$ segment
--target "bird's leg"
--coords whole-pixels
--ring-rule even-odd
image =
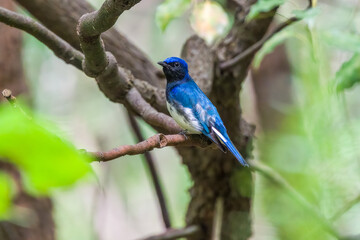
[[[183,130],[178,133],[181,135],[183,135],[186,139],[187,140],[188,139],[187,134],[188,134],[188,130]]]

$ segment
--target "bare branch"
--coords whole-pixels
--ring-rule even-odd
[[[168,132],[178,132],[180,129],[173,119],[166,115],[157,111],[148,103],[144,100],[136,88],[133,87],[133,75],[128,71],[122,68],[118,67],[117,61],[111,53],[106,53],[100,34],[108,29],[112,26],[123,11],[129,9],[140,0],[127,1],[117,0],[106,0],[98,11],[83,15],[79,21],[78,28],[78,33],[81,47],[84,53],[85,57],[83,64],[83,70],[88,76],[95,77],[100,89],[111,101],[123,103],[145,119],[144,120],[153,126],[161,128]]]
[[[106,0],[102,5],[100,9],[91,13],[86,14],[81,17],[78,24],[77,31],[79,36],[81,48],[85,56],[84,69],[85,73],[90,76],[95,77],[99,75],[104,71],[108,64],[108,60],[105,51],[104,45],[100,37],[101,34],[111,28],[115,23],[118,18],[124,11],[129,9],[141,0],[129,0],[125,1],[121,0]]]
[[[284,22],[278,26],[272,31],[268,34],[267,34],[260,40],[248,48],[244,51],[240,53],[233,58],[224,62],[220,63],[220,68],[223,70],[230,68],[236,65],[236,64],[255,52],[261,48],[267,40],[269,40],[272,36],[291,24],[299,20],[298,18],[293,17]]]
[[[33,118],[31,117],[17,104],[16,97],[12,95],[12,91],[8,89],[4,89],[2,92],[3,97],[5,97],[8,101],[14,108],[19,110],[25,117],[31,120]]]
[[[163,191],[161,187],[159,176],[153,157],[151,153],[149,152],[145,152],[144,155],[147,165],[149,169],[150,173],[153,183],[158,200],[160,207],[164,224],[166,228],[167,229],[171,228],[171,224],[169,214],[164,195]],[[142,134],[138,124],[135,118],[132,114],[128,113],[128,116],[130,124],[135,133],[138,142],[140,142],[144,141],[144,138]]]
[[[296,22],[301,20],[301,18],[293,17],[287,20],[279,25],[269,33],[264,36],[264,37],[254,44],[252,45],[244,51],[241,52],[237,55],[231,59],[227,60],[219,64],[220,69],[224,70],[230,68],[234,66],[238,63],[257,51],[264,45],[267,40],[268,40],[274,35],[286,27]],[[313,1],[309,0],[309,3],[307,8],[305,9],[307,10],[313,7]]]
[[[83,57],[82,53],[78,51],[73,48],[66,42],[50,31],[42,25],[38,23],[30,18],[16,13],[1,7],[0,8],[0,21],[10,26],[18,28],[27,32],[35,37],[53,51],[55,55],[66,62],[71,64],[78,68],[78,69],[82,70],[82,63]]]
[[[78,21],[83,14],[89,13],[95,10],[87,0],[66,1],[66,5],[64,1],[54,0],[39,1],[19,0],[15,0],[19,3],[31,14],[41,22],[45,26],[67,42],[76,49],[80,50],[80,45],[78,36],[76,32],[76,28]],[[161,70],[157,68],[141,50],[132,43],[123,35],[118,32],[115,28],[111,28],[101,36],[105,44],[105,49],[113,54],[116,58],[120,66],[130,70],[135,77],[136,78],[141,79],[157,87],[160,87],[164,85],[164,77]]]
[[[123,145],[106,152],[88,152],[95,157],[97,161],[101,161],[105,162],[127,155],[135,155],[144,153],[152,150],[156,148],[162,148],[168,146],[193,146],[206,147],[210,145],[210,142],[205,138],[199,135],[189,135],[185,136],[181,134],[165,135],[160,133],[153,136],[145,140],[134,145]]]
[[[179,229],[170,229],[168,230],[164,233],[154,236],[149,237],[142,240],[169,240],[182,238],[193,237],[197,237],[201,235],[201,228],[198,226],[196,226],[192,225],[194,226],[189,226],[185,228]]]

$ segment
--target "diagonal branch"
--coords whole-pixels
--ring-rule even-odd
[[[72,47],[66,42],[60,38],[55,34],[47,29],[47,28],[28,17],[21,15],[1,7],[0,8],[0,21],[10,26],[23,30],[28,33],[32,35],[54,52],[55,55],[66,62],[73,65],[79,69],[82,70],[81,64],[84,57],[82,53]]]
[[[185,136],[181,134],[165,135],[161,133],[153,136],[145,140],[134,145],[126,145],[120,146],[109,151],[103,152],[88,152],[96,158],[95,161],[100,161],[104,162],[112,160],[127,155],[135,155],[142,154],[146,152],[150,151],[156,148],[162,148],[168,146],[191,146],[206,147],[210,145],[210,142],[205,138],[199,135],[191,135]]]
[[[83,69],[86,74],[91,77],[95,77],[100,88],[105,95],[111,100],[115,102],[123,103],[132,110],[144,118],[144,120],[153,126],[160,128],[168,132],[178,132],[180,129],[173,119],[166,115],[157,111],[148,103],[144,100],[136,88],[133,87],[133,80],[134,78],[130,72],[124,69],[119,67],[116,58],[110,53],[105,51],[104,45],[101,38],[101,33],[111,28],[123,11],[130,9],[134,5],[140,0],[106,0],[98,11],[86,14],[81,17],[78,24],[77,31],[79,36],[81,48],[85,56],[83,63]]]
[[[164,93],[158,89],[141,80],[135,79],[130,72],[122,68],[119,68],[115,59],[109,52],[105,61],[106,66],[100,74],[96,76],[98,84],[101,90],[111,101],[123,103],[140,116],[148,123],[153,126],[169,132],[179,132],[180,128],[175,121],[165,114],[159,112],[155,109],[147,102],[155,100],[155,105],[163,111],[165,111],[162,100]],[[24,30],[35,37],[42,42],[54,52],[56,56],[68,63],[73,65],[79,69],[83,70],[82,62],[84,58],[83,54],[72,47],[56,35],[40,24],[29,18],[0,7],[0,21],[11,26]],[[90,52],[90,60],[95,56]],[[144,94],[147,101],[141,95]],[[141,92],[138,91],[138,87]]]
[[[257,51],[264,45],[266,41],[270,39],[271,37],[283,29],[288,26],[295,22],[301,20],[295,17],[293,17],[277,26],[274,30],[267,34],[261,39],[259,41],[252,45],[244,51],[240,53],[233,58],[228,60],[221,63],[220,64],[220,69],[225,70],[234,66],[238,63]]]
[[[109,29],[114,25],[118,18],[124,11],[129,9],[141,0],[106,0],[102,5],[100,9],[96,11],[89,13],[83,15],[80,19],[78,24],[77,31],[79,37],[80,43],[81,48],[85,56],[84,69],[85,73],[90,76],[95,77],[99,76],[105,69],[108,65],[108,60],[105,52],[105,48],[100,35]],[[117,65],[117,61],[115,60],[115,61]]]
[[[274,35],[279,32],[286,27],[292,24],[301,20],[302,19],[297,17],[293,17],[280,24],[276,27],[269,33],[267,34],[257,42],[252,45],[251,46],[234,57],[228,60],[224,61],[219,64],[219,66],[221,70],[225,70],[230,68],[234,66],[241,61],[245,59],[252,54],[253,54],[261,48],[265,43],[268,40]],[[309,0],[309,3],[307,8],[305,9],[307,10],[315,6],[312,0]]]

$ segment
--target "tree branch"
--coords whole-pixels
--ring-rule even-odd
[[[109,151],[103,152],[88,152],[96,158],[95,162],[96,161],[100,161],[104,162],[108,161],[127,155],[135,155],[142,154],[146,152],[150,151],[156,148],[162,148],[168,146],[193,146],[206,147],[210,145],[210,141],[200,135],[189,135],[185,136],[181,134],[165,135],[161,133],[153,136],[145,140],[134,145],[126,145],[120,146]]]
[[[200,227],[198,226],[193,225],[185,228],[179,229],[170,229],[168,230],[164,233],[146,238],[142,240],[169,240],[183,238],[193,237],[201,235],[202,232]]]
[[[160,207],[164,224],[166,228],[167,229],[171,228],[171,224],[169,214],[164,195],[163,191],[161,187],[159,176],[153,157],[151,153],[149,152],[145,152],[144,155],[152,180],[158,200]],[[131,126],[134,131],[136,137],[138,142],[140,142],[144,141],[144,138],[142,134],[138,124],[135,118],[132,114],[128,112],[128,118]]]
[[[240,53],[233,58],[228,60],[221,63],[220,64],[220,69],[225,70],[234,66],[239,62],[243,60],[249,56],[250,55],[254,53],[262,47],[266,41],[270,39],[272,36],[291,24],[300,20],[301,19],[295,18],[297,17],[293,17],[279,25],[272,31],[268,34],[267,34],[260,40],[254,44],[252,45],[244,51]]]
[[[113,102],[123,103],[139,115],[152,126],[160,128],[165,131],[174,133],[180,131],[179,127],[172,118],[165,114],[160,113],[144,100],[139,92],[134,86],[138,85],[140,90],[143,92],[149,102],[155,97],[157,103],[160,104],[160,99],[163,94],[155,87],[149,88],[149,84],[140,80],[134,78],[130,72],[122,68],[118,68],[116,59],[108,52],[106,62],[107,64],[100,74],[96,78],[101,91]],[[73,65],[79,69],[83,70],[81,62],[84,58],[83,54],[72,47],[45,27],[29,18],[0,7],[0,21],[12,26],[28,32],[42,42],[54,52],[56,56],[62,59],[66,62]],[[94,57],[90,52],[90,58]],[[165,111],[163,107],[161,109]]]
[[[105,48],[101,38],[100,37],[101,34],[109,29],[114,25],[118,18],[124,11],[129,9],[141,0],[105,0],[100,9],[96,11],[89,13],[83,15],[79,20],[77,31],[79,37],[80,43],[81,48],[85,56],[84,66],[84,70],[89,76],[96,77],[100,75],[105,69],[108,65],[108,60],[105,52]],[[117,65],[117,61],[115,60],[115,61]]]
[[[13,108],[17,109],[27,118],[31,120],[32,118],[17,104],[16,97],[12,95],[12,91],[8,89],[4,89],[2,92],[3,97],[7,99],[7,101],[11,104]]]
[[[92,12],[94,9],[87,0],[80,0],[66,1],[66,5],[64,1],[54,0],[38,1],[20,0],[15,0],[19,3],[45,26],[66,41],[76,49],[80,50],[79,38],[76,32],[76,28],[78,21],[83,14]],[[161,70],[157,68],[141,50],[133,44],[123,35],[118,32],[115,28],[112,28],[101,35],[104,41],[106,50],[114,54],[120,66],[130,70],[135,77],[143,80],[157,87],[163,86],[164,82],[164,77]]]
[[[101,33],[111,28],[123,11],[129,9],[140,0],[127,1],[119,0],[106,0],[98,11],[83,15],[79,21],[77,31],[79,36],[81,48],[85,56],[83,63],[83,70],[88,76],[95,77],[100,88],[109,99],[115,102],[123,103],[145,119],[144,120],[153,126],[161,128],[168,132],[176,132],[180,129],[173,119],[166,115],[157,111],[148,103],[144,100],[136,88],[133,87],[133,80],[134,78],[130,72],[122,68],[118,67],[117,61],[111,53],[105,51],[104,45],[101,38]]]
[[[239,54],[232,58],[228,60],[224,61],[219,64],[220,69],[223,70],[230,68],[234,66],[238,63],[246,58],[250,55],[253,54],[261,48],[265,43],[268,40],[274,35],[279,32],[286,27],[296,22],[301,20],[301,18],[293,17],[287,20],[279,25],[275,28],[269,33],[264,36],[264,37],[254,44],[252,45],[244,51],[240,52]],[[313,7],[313,1],[309,0],[309,3],[307,8],[305,9],[307,10]]]
[[[73,65],[82,71],[82,66],[83,54],[69,45],[69,44],[50,31],[42,25],[38,23],[30,18],[16,13],[1,7],[0,8],[0,21],[8,25],[25,31],[33,36],[46,45],[50,49],[53,51],[56,56],[68,63]]]

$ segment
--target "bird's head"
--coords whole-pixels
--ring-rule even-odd
[[[166,77],[168,81],[178,81],[183,79],[188,76],[188,66],[186,62],[183,59],[175,57],[171,57],[166,59],[163,61],[157,63],[162,66]]]

